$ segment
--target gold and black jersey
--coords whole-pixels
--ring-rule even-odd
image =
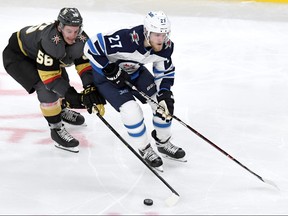
[[[92,81],[85,79],[83,80],[85,72],[93,70],[92,69],[88,59],[83,55],[83,48],[88,38],[87,34],[83,31],[77,38],[75,43],[72,45],[68,45],[63,38],[61,33],[57,29],[56,21],[55,23],[43,23],[39,25],[33,26],[28,26],[21,29],[17,34],[18,38],[18,43],[23,54],[34,60],[36,62],[39,75],[44,84],[48,85],[52,85],[57,79],[61,77],[61,67],[65,67],[75,65],[77,71],[82,80],[83,84]]]

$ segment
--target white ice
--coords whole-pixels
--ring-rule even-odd
[[[175,115],[187,124],[237,160],[241,165],[225,155],[177,121],[173,121],[173,142],[186,150],[188,163],[179,163],[164,159],[164,173],[159,173],[169,185],[181,195],[178,203],[172,207],[165,206],[165,201],[172,193],[111,131],[96,115],[90,115],[85,111],[80,111],[86,117],[87,127],[67,126],[67,130],[81,142],[79,154],[70,153],[55,148],[50,138],[49,129],[45,119],[41,116],[36,94],[29,95],[4,70],[1,57],[0,73],[0,214],[5,215],[126,215],[130,214],[157,215],[165,214],[206,215],[288,215],[288,209],[288,51],[288,5],[256,3],[252,1],[204,1],[188,0],[171,1],[134,0],[105,1],[79,0],[70,1],[12,0],[7,2],[1,1],[0,50],[4,49],[11,34],[25,26],[54,20],[62,6],[77,6],[84,18],[84,29],[90,35],[123,27],[141,24],[144,16],[150,10],[165,10],[173,24],[171,38],[175,44],[173,59],[176,69],[176,80],[173,88],[176,100]],[[107,104],[105,118],[129,144],[129,138],[121,122],[119,114]],[[80,92],[81,83],[73,68],[69,69],[72,83]],[[150,109],[144,104],[143,109],[148,130],[152,129]],[[278,186],[279,190],[261,181],[256,175],[274,182]],[[154,206],[144,206],[143,201],[146,197],[154,200]],[[250,173],[247,168],[256,174]]]

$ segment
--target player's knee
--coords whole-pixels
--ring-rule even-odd
[[[139,144],[143,144],[147,145],[147,138],[146,127],[144,121],[143,114],[142,110],[137,102],[133,100],[134,101],[129,101],[124,104],[120,107],[120,111],[122,119],[122,121],[125,126],[130,137],[134,138],[136,139],[132,142],[139,142]]]
[[[57,102],[47,103],[42,103],[40,104],[40,108],[42,112],[43,116],[47,117],[59,115],[61,113],[62,107],[61,109],[61,104],[59,100],[55,101]]]
[[[134,124],[143,120],[143,113],[141,108],[137,102],[133,100],[131,100],[125,103],[119,108],[123,123],[129,125]]]

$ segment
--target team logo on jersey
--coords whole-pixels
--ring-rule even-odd
[[[165,41],[165,49],[170,48],[172,44],[170,39],[169,39]]]
[[[56,34],[56,35],[51,38],[52,42],[54,42],[56,45],[62,40],[60,36]]]
[[[85,35],[82,34],[78,36],[78,39],[84,43],[86,42],[87,38]]]
[[[138,45],[139,45],[138,40],[139,42],[139,36],[135,31],[135,30],[131,33],[130,34],[132,42],[134,42]]]

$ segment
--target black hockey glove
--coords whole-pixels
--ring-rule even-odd
[[[156,97],[159,104],[159,105],[156,111],[156,115],[160,117],[161,119],[166,121],[168,124],[172,119],[171,115],[173,115],[174,109],[174,99],[173,94],[171,91],[167,90],[162,90],[160,91],[159,91]]]
[[[81,96],[81,94],[77,93],[77,92],[74,87],[69,87],[65,94],[64,99],[62,101],[62,105],[65,107],[69,108],[82,109],[86,107],[82,105]]]
[[[93,107],[95,104],[101,116],[103,116],[105,113],[105,109],[104,104],[105,106],[106,102],[102,95],[98,92],[97,88],[92,84],[88,84],[90,85],[84,86],[84,89],[82,93],[81,100],[84,105],[89,113],[91,114],[93,109]]]
[[[125,80],[129,81],[130,79],[128,73],[120,68],[117,63],[110,63],[104,68],[102,70],[107,79],[116,85],[121,88],[125,86],[126,86]]]

